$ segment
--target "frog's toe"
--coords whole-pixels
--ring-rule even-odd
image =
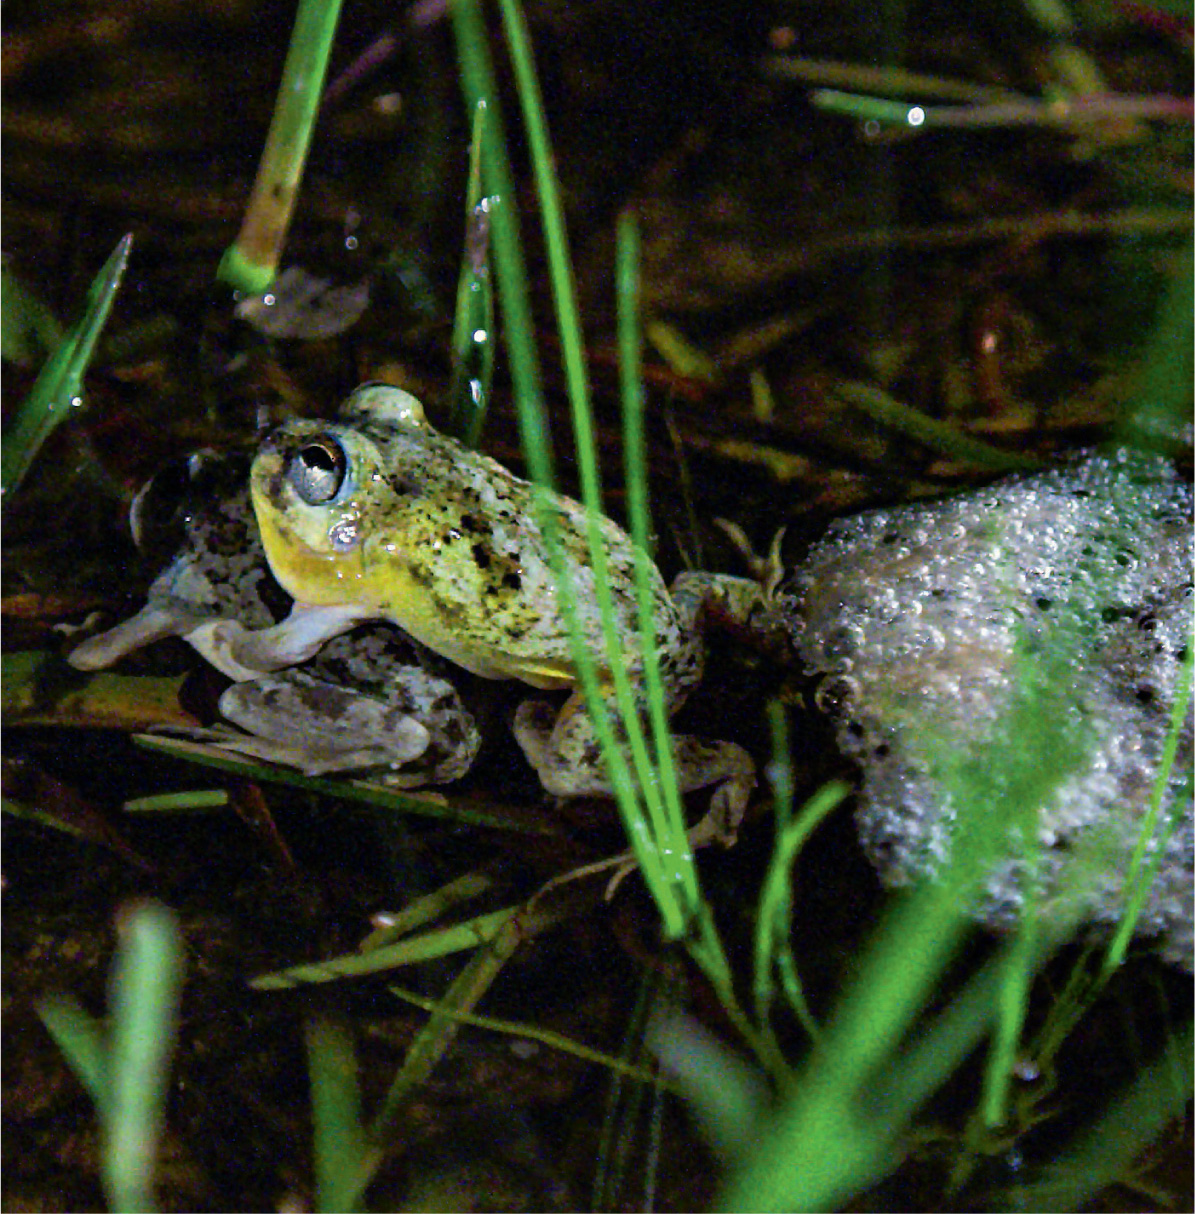
[[[107,668],[128,654],[159,639],[179,634],[189,625],[177,613],[152,605],[148,605],[134,616],[111,629],[88,638],[68,655],[67,661],[78,670],[91,671]]]
[[[552,733],[556,723],[557,711],[548,701],[528,700],[520,704],[516,712],[513,724],[513,732],[529,763],[543,776],[551,762],[550,746]]]
[[[681,785],[685,791],[716,785],[706,814],[688,834],[694,848],[715,842],[726,848],[733,845],[756,781],[754,761],[744,749],[730,742],[707,742],[696,738],[683,736],[675,739],[677,768]]]

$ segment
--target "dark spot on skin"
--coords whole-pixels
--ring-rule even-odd
[[[439,596],[432,595],[440,619],[450,625],[463,625],[465,618],[464,612],[457,606],[449,603]]]
[[[473,515],[467,514],[462,514],[459,520],[459,525],[461,530],[467,532],[479,532],[481,529],[479,522]]]
[[[509,570],[503,576],[500,583],[506,588],[514,592],[520,591],[522,583],[521,577],[517,570]]]
[[[402,497],[417,498],[423,496],[422,485],[412,478],[406,476],[392,475],[387,478],[389,486],[396,496]]]
[[[490,552],[484,544],[480,543],[475,543],[472,548],[472,554],[474,561],[479,569],[486,570],[490,567],[491,560]]]

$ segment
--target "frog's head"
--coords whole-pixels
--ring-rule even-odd
[[[379,603],[386,600],[389,580],[385,546],[376,543],[377,521],[391,514],[396,492],[385,458],[384,438],[400,427],[420,428],[423,411],[416,400],[405,393],[372,385],[355,391],[335,423],[295,419],[271,433],[254,459],[250,479],[253,505],[267,558],[278,583],[299,602],[320,606]]]

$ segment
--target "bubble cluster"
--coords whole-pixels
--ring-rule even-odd
[[[960,823],[959,783],[947,773],[969,766],[993,790],[991,813],[1015,797],[1016,774],[1026,753],[1058,758],[1059,774],[1039,800],[1036,851],[1011,847],[989,861],[975,917],[997,929],[1013,925],[1024,902],[1027,867],[1035,870],[1043,908],[1093,924],[1115,924],[1122,912],[1125,876],[1152,798],[1192,624],[1192,494],[1167,460],[1123,450],[1084,457],[1044,474],[1011,478],[949,499],[868,513],[836,522],[782,591],[791,605],[794,642],[808,669],[822,677],[815,702],[836,721],[840,745],[863,769],[858,822],[863,845],[885,881],[900,886],[934,874],[947,858]],[[1160,866],[1138,921],[1138,933],[1159,935],[1164,955],[1191,966],[1193,835],[1191,790],[1192,714],[1187,712],[1164,807]],[[1038,678],[1040,716],[1024,715],[1031,679]]]

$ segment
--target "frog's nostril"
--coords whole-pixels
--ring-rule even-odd
[[[330,438],[319,438],[308,443],[295,453],[287,466],[287,476],[301,500],[310,505],[326,504],[337,496],[347,477],[348,461],[341,444]]]

